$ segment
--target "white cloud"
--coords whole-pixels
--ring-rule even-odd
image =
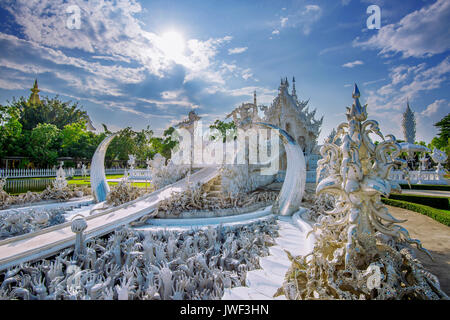
[[[27,44],[41,49],[41,55],[56,63],[61,64],[73,65],[87,70],[103,77],[113,78],[125,83],[137,83],[143,81],[146,72],[159,77],[164,77],[166,73],[175,64],[183,66],[186,70],[185,82],[195,79],[203,79],[220,83],[224,82],[219,70],[220,64],[215,61],[219,47],[233,38],[230,36],[205,40],[193,39],[187,40],[185,53],[181,55],[168,56],[161,46],[161,37],[155,33],[144,30],[142,22],[134,16],[142,12],[141,5],[134,0],[118,0],[114,1],[98,0],[88,1],[74,0],[69,5],[78,5],[81,10],[81,28],[77,30],[72,30],[66,27],[66,21],[69,16],[65,11],[69,4],[64,0],[51,0],[35,1],[21,0],[15,1],[7,0],[4,7],[14,16],[17,23],[21,25],[25,38],[17,41],[27,41]],[[67,49],[78,49],[90,54],[92,58],[101,61],[115,61],[136,64],[140,67],[108,66],[97,62],[87,61],[77,57],[69,56]]]
[[[401,127],[397,124],[401,123],[401,117],[406,107],[406,103],[409,98],[411,108],[416,112],[417,130],[417,139],[420,140],[430,141],[436,134],[436,128],[431,125],[436,122],[448,112],[450,106],[447,100],[443,99],[437,99],[432,103],[427,106],[418,105],[415,101],[424,94],[431,95],[432,91],[441,88],[447,79],[450,69],[450,56],[433,66],[430,66],[425,63],[420,63],[416,65],[404,65],[395,66],[390,69],[389,79],[389,83],[373,90],[367,90],[363,97],[367,97],[366,101],[369,107],[369,112],[374,119],[378,120],[396,136],[402,137]]]
[[[251,69],[249,68],[242,71],[242,77],[245,81],[246,80],[252,77],[253,75],[253,73],[251,73]]]
[[[346,63],[342,65],[342,67],[351,68],[352,68],[358,65],[362,65],[365,63],[359,60],[357,60],[355,61]]]
[[[238,48],[228,49],[228,54],[230,55],[235,54],[239,54],[244,52],[249,48],[247,47],[236,47]]]
[[[175,99],[180,96],[180,94],[183,92],[180,90],[174,90],[170,91],[164,91],[161,93],[161,97],[164,99]]]
[[[420,113],[421,115],[429,117],[435,114],[440,110],[447,108],[447,110],[450,110],[450,103],[444,99],[439,99],[441,100],[435,100],[434,102],[427,106],[425,110],[424,110]]]
[[[389,53],[401,53],[403,57],[427,57],[444,52],[450,48],[450,1],[446,0],[438,0],[432,4],[409,14],[404,17],[397,23],[384,26],[373,36],[365,42],[359,42],[358,38],[354,40],[354,45],[357,46],[380,49],[381,54],[389,55]]]
[[[272,31],[272,34],[278,34],[281,32],[278,30],[285,28],[295,28],[299,27],[305,35],[309,35],[312,30],[312,26],[315,22],[319,20],[322,14],[322,10],[320,6],[316,5],[307,5],[298,10],[294,10],[286,16],[280,18],[279,23],[279,28]]]

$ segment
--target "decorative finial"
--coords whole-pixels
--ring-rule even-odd
[[[295,84],[295,77],[293,77],[293,78],[292,82],[293,80],[292,96],[296,98],[297,98]]]
[[[360,98],[360,92],[356,83],[355,82],[354,89],[352,96],[355,99]]]
[[[354,100],[354,102],[351,108],[348,108],[346,115],[348,120],[365,121],[367,117],[367,105],[361,106],[359,99],[360,97],[360,93],[356,83],[355,82],[354,90],[352,96]]]

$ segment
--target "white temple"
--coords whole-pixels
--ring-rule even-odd
[[[266,122],[276,125],[285,130],[293,137],[302,148],[306,156],[317,153],[317,140],[320,133],[320,128],[323,121],[323,117],[319,120],[315,119],[316,109],[310,111],[308,106],[309,100],[299,100],[297,96],[295,85],[295,77],[293,80],[292,92],[289,94],[289,84],[287,78],[281,80],[278,96],[273,101],[270,107],[263,106],[259,108],[264,111]]]

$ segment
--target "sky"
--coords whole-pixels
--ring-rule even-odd
[[[450,70],[450,0],[308,0],[272,1],[260,0],[145,1],[129,0],[51,0],[1,0],[0,5],[0,103],[5,104],[14,97],[29,96],[34,79],[38,79],[40,94],[78,102],[88,113],[98,130],[104,122],[112,131],[129,126],[137,131],[148,126],[158,135],[166,128],[184,119],[193,108],[206,123],[221,119],[241,103],[253,101],[253,90],[257,92],[258,104],[269,105],[277,94],[281,76],[290,79],[295,75],[297,94],[301,100],[309,99],[310,108],[317,108],[316,117],[324,117],[319,143],[340,123],[345,121],[345,107],[352,105],[353,84],[357,83],[361,92],[361,101],[368,104],[369,118],[379,121],[382,132],[402,139],[401,122],[407,99],[416,116],[417,128],[416,140],[429,142],[438,132],[433,125],[450,112],[449,74]],[[369,29],[366,22],[373,12],[367,10],[370,5],[377,5],[381,10],[380,29]]]

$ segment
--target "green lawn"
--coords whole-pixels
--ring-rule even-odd
[[[90,186],[90,178],[86,177],[88,178],[83,179],[79,176],[77,180],[77,178],[69,180],[68,179],[68,184],[71,185],[86,186]],[[150,187],[151,183],[139,182],[132,182],[132,186],[142,188]],[[106,175],[107,180],[108,179],[117,179],[123,177],[123,175]],[[108,181],[108,185],[112,186],[118,184],[118,182],[114,182]]]

